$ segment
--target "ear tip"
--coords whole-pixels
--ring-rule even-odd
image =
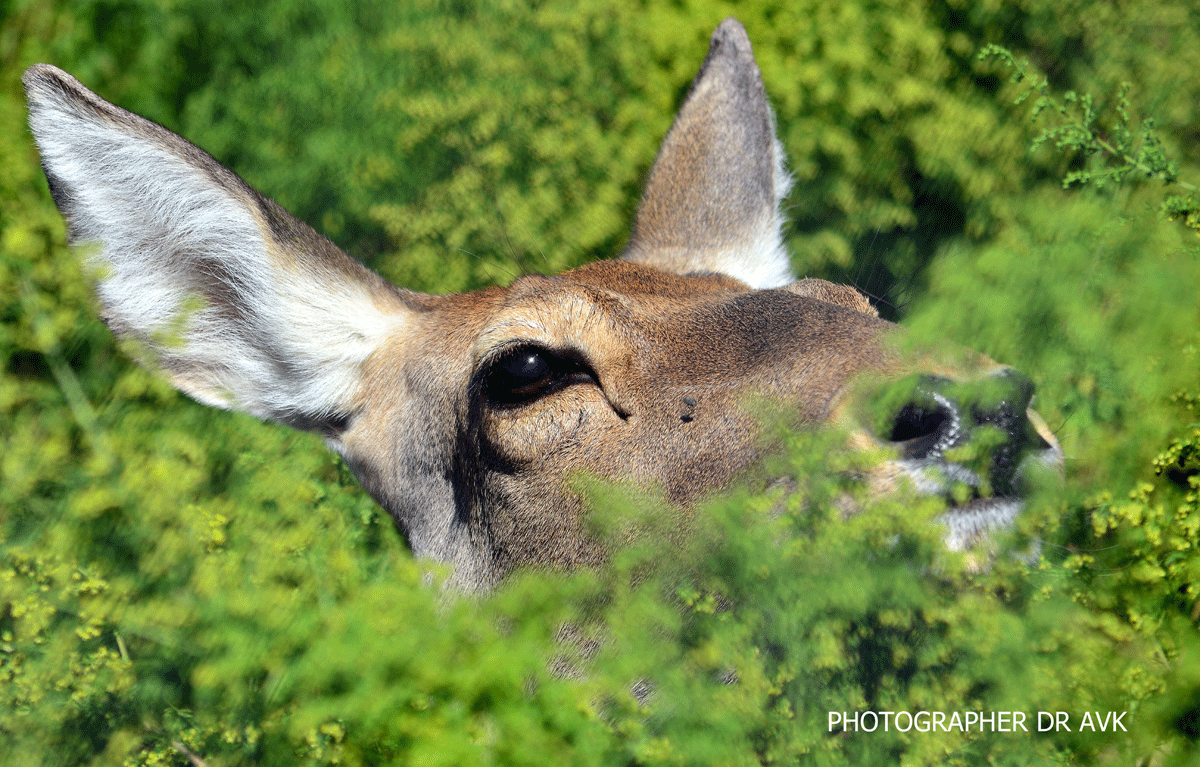
[[[25,83],[40,80],[44,78],[65,74],[62,70],[52,65],[45,63],[35,63],[27,68],[22,78]]]
[[[744,27],[734,16],[726,17],[718,26],[711,37],[710,50],[723,46],[729,46],[740,52],[750,52],[749,36]]]
[[[52,65],[43,63],[38,63],[29,67],[22,76],[22,81],[26,91],[31,96],[51,88],[61,88],[75,79],[62,70]]]
[[[72,75],[50,64],[40,63],[29,67],[21,77],[32,116],[46,108],[82,102],[93,103],[99,100]]]

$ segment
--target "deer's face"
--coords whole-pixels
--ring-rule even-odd
[[[598,563],[606,553],[584,532],[580,499],[571,491],[571,477],[580,473],[630,481],[659,490],[681,506],[730,483],[771,449],[753,404],[767,400],[785,408],[784,417],[811,424],[838,420],[856,446],[876,448],[891,456],[868,481],[882,492],[907,479],[924,492],[947,496],[954,485],[974,492],[946,516],[948,543],[965,547],[986,530],[1009,523],[1019,508],[1019,471],[1024,460],[1059,461],[1055,440],[1027,408],[1033,389],[1023,376],[980,357],[964,372],[932,363],[908,364],[894,351],[898,327],[879,319],[861,294],[814,279],[758,291],[722,275],[676,275],[622,260],[595,264],[555,277],[528,276],[507,289],[434,300],[409,333],[369,368],[367,403],[339,446],[385,505],[408,523],[408,538],[432,556],[455,556],[458,571],[485,562],[492,574],[529,562],[567,567]],[[946,451],[971,444],[985,433],[992,458],[983,473],[946,459]],[[893,397],[883,418],[871,407],[882,386]],[[418,511],[410,509],[412,488],[427,487]],[[385,442],[393,447],[383,456],[375,448]]]
[[[776,402],[788,419],[810,424],[838,420],[862,446],[884,446],[893,456],[871,481],[881,491],[905,478],[929,494],[944,494],[955,484],[972,490],[947,517],[950,545],[966,545],[983,529],[1009,523],[1019,506],[1021,468],[1026,460],[1060,461],[1058,446],[1028,408],[1033,389],[1025,377],[987,361],[955,369],[896,353],[895,332],[857,291],[818,280],[795,281],[782,246],[780,204],[790,185],[746,32],[731,18],[717,29],[707,58],[650,174],[629,246],[621,257],[556,276],[527,276],[507,288],[434,297],[393,288],[180,137],[100,99],[64,72],[39,64],[26,74],[31,120],[55,200],[69,223],[72,241],[98,243],[94,257],[103,267],[98,293],[110,328],[147,345],[174,384],[200,401],[320,432],[395,518],[417,554],[451,562],[461,586],[487,586],[520,564],[583,565],[599,562],[605,553],[585,532],[571,478],[582,472],[658,488],[683,506],[735,479],[769,447],[750,401]],[[983,467],[957,464],[954,450],[987,441]],[[883,402],[884,415],[864,414],[863,399]]]

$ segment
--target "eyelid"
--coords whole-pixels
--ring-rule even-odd
[[[553,348],[537,341],[519,340],[514,340],[496,347],[484,356],[479,364],[479,370],[486,374],[507,358],[523,353],[530,352],[541,355],[551,362],[559,361],[565,365],[575,365],[591,374],[593,370],[588,358],[576,349],[571,347],[563,348]]]

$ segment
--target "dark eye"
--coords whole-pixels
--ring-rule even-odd
[[[582,380],[595,380],[590,371],[583,363],[574,359],[557,355],[545,349],[534,347],[522,347],[503,355],[490,366],[484,376],[484,393],[493,404],[514,405],[534,400],[568,384]]]
[[[553,383],[555,376],[555,367],[544,351],[535,348],[525,347],[505,355],[492,365],[485,378],[485,392],[491,401],[509,404],[513,404],[531,399]]]

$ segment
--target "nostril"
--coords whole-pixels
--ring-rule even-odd
[[[906,442],[924,437],[939,436],[946,423],[950,420],[950,415],[941,408],[909,403],[903,407],[894,419],[891,432],[887,439],[892,442]]]
[[[878,395],[873,432],[879,440],[889,442],[905,462],[903,471],[933,472],[922,477],[939,476],[938,482],[962,482],[985,497],[1012,497],[1021,495],[1021,467],[1029,451],[1057,450],[1052,437],[1029,407],[1035,390],[1031,380],[1013,369],[1004,370],[969,382],[957,382],[930,374],[890,384]]]
[[[936,457],[955,444],[961,430],[959,414],[952,401],[940,394],[928,392],[918,399],[909,402],[900,408],[893,420],[888,437],[889,441],[903,446],[904,457],[912,459],[921,459]]]

